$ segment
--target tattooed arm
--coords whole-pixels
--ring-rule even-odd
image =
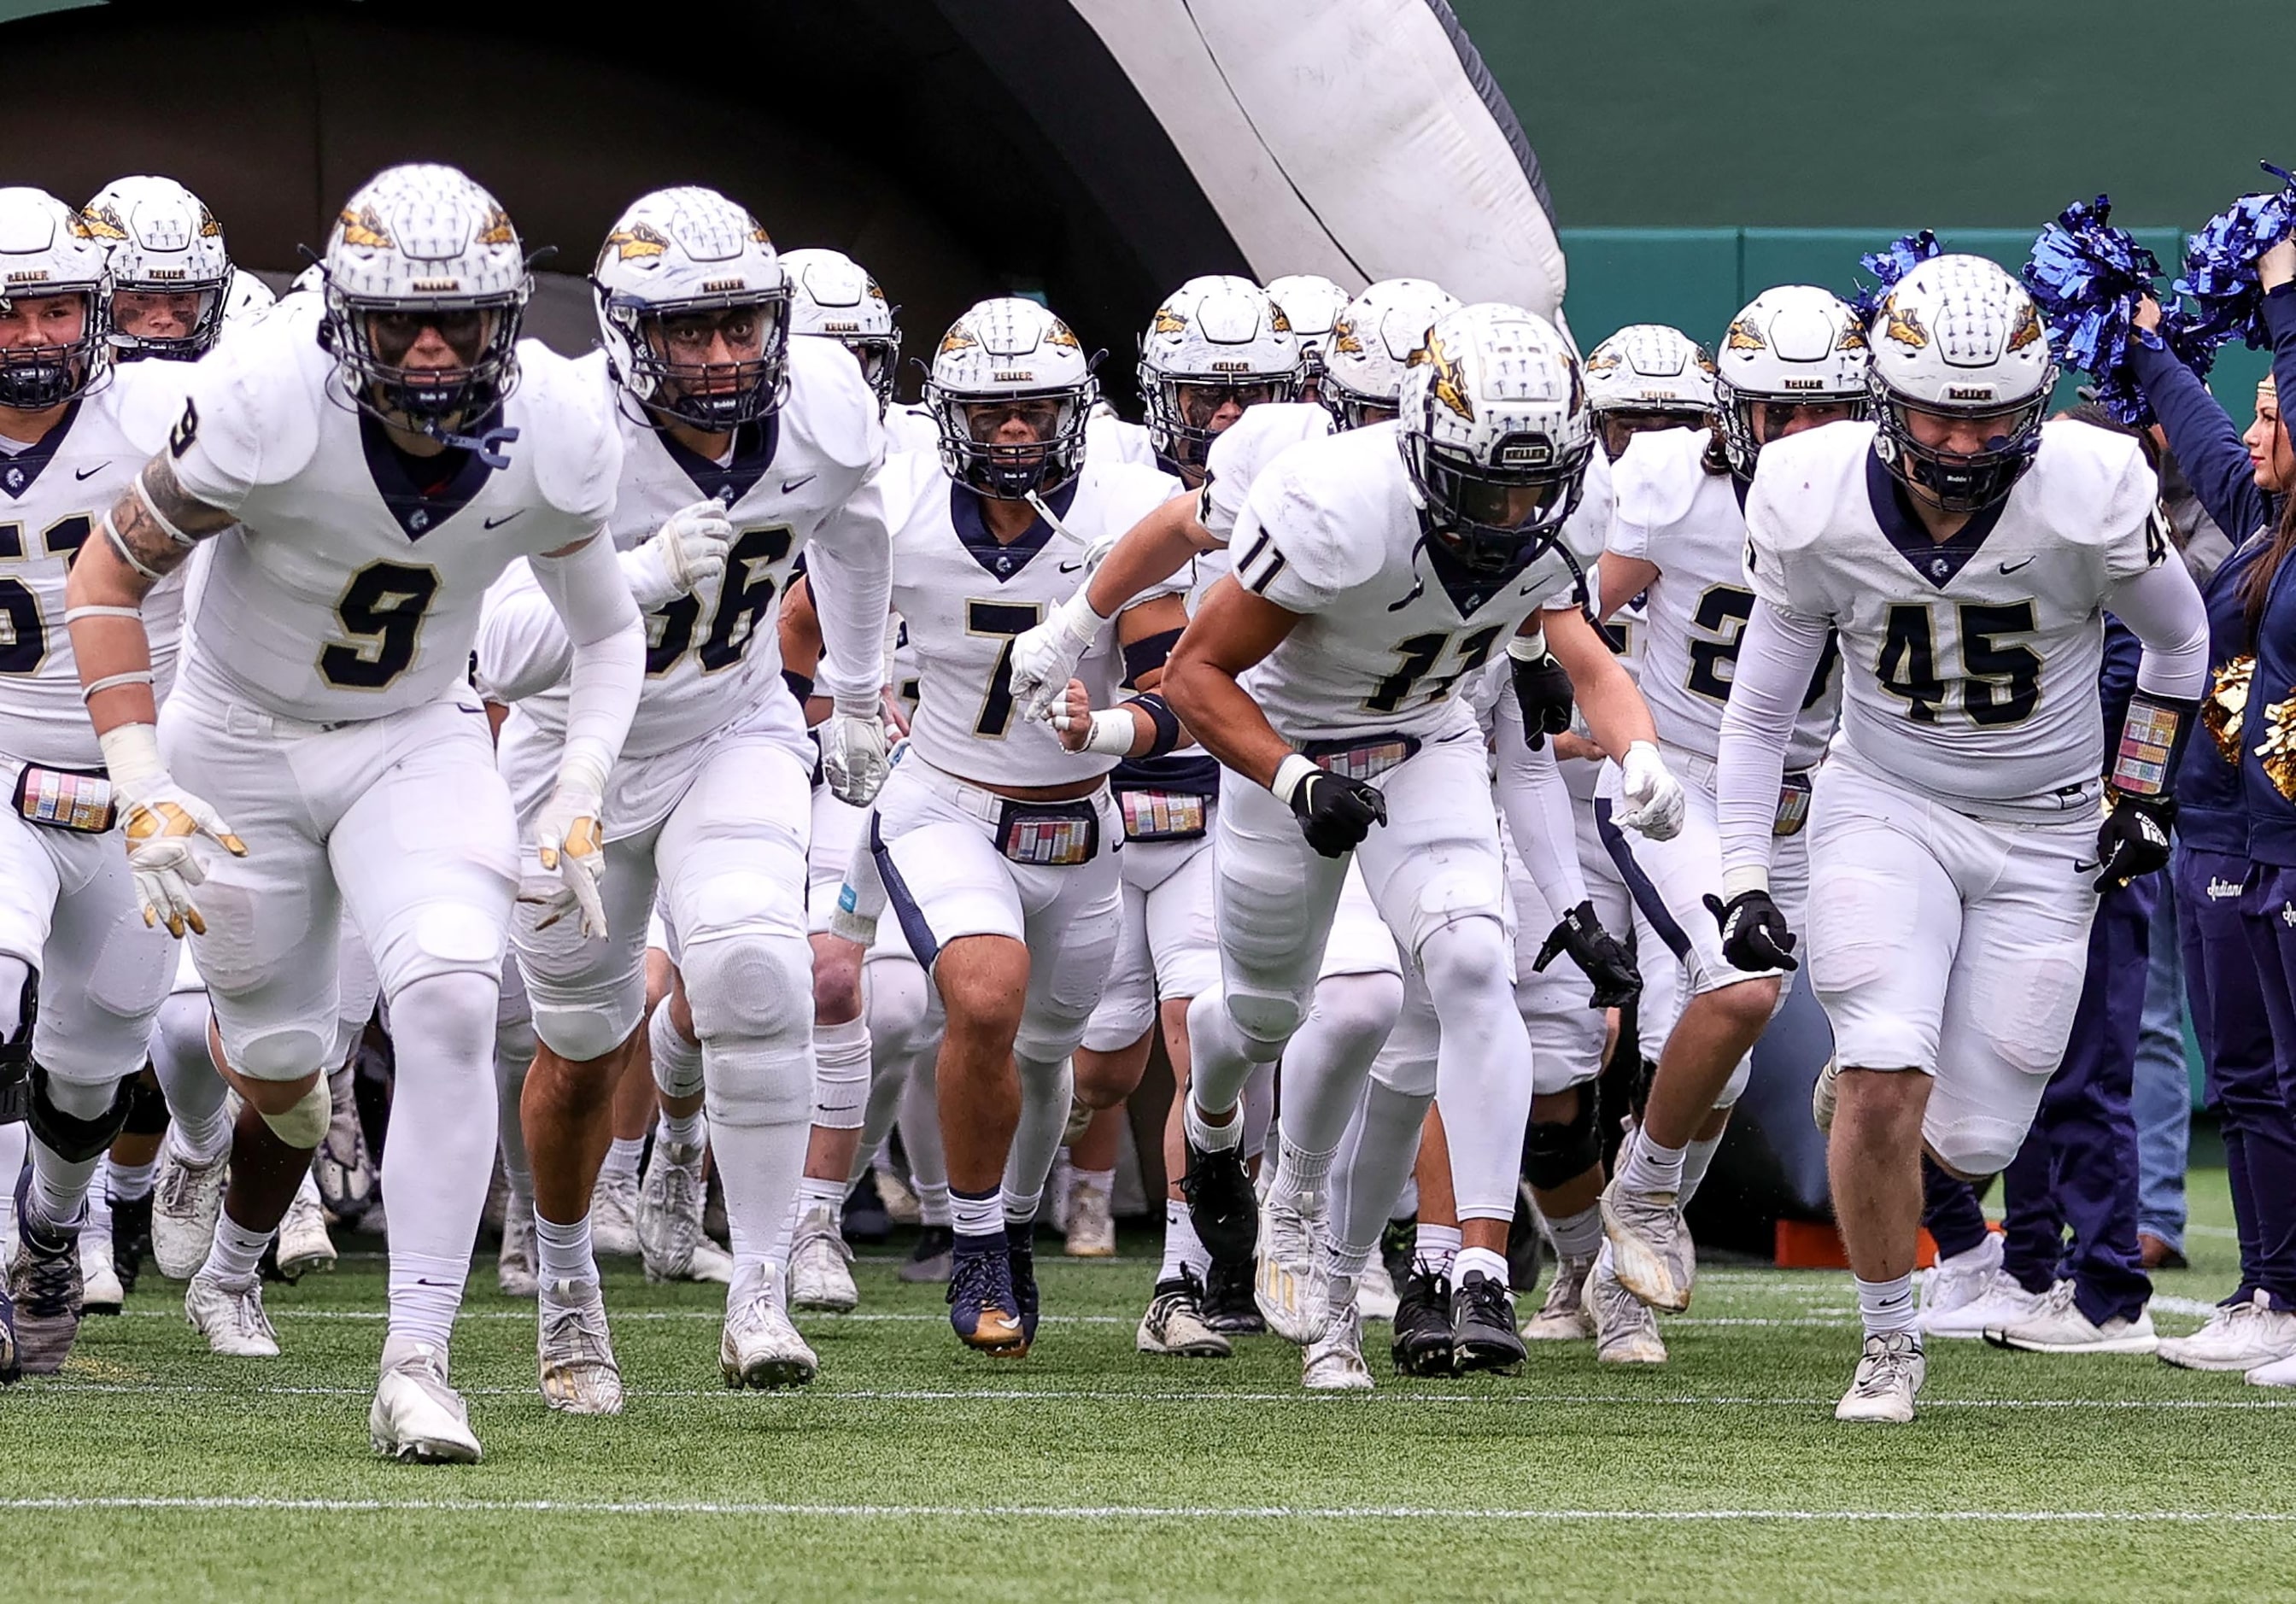
[[[231,526],[234,516],[190,496],[177,483],[169,455],[164,452],[147,463],[102,521],[100,538],[89,540],[81,549],[68,577],[66,623],[91,717],[100,733],[125,724],[153,724],[157,717],[148,638],[140,614],[141,603],[152,586],[187,561],[194,545]]]

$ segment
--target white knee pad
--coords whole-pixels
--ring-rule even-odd
[[[262,1113],[260,1118],[284,1144],[299,1150],[317,1149],[326,1133],[332,1116],[332,1101],[328,1081],[322,1075],[289,1109],[280,1114]]]
[[[1933,1106],[1923,1125],[1923,1139],[1937,1158],[1954,1174],[1978,1181],[2005,1170],[2019,1152],[2028,1128],[2009,1121],[1972,1114],[1949,1114],[1940,1118]]]
[[[667,1001],[653,1011],[648,1029],[652,1072],[659,1091],[665,1098],[685,1099],[700,1094],[704,1089],[703,1055],[700,1043],[688,1041],[674,1024]]]
[[[687,940],[684,949],[685,989],[705,1057],[709,1114],[714,1122],[752,1126],[808,1122],[813,1108],[811,951],[802,936],[745,933],[710,940]]]
[[[1751,1052],[1738,1061],[1724,1088],[1715,1100],[1714,1107],[1718,1109],[1733,1109],[1742,1095],[1751,1079],[1752,1060]]]
[[[292,1081],[314,1075],[323,1076],[332,1067],[326,1060],[335,1043],[332,1028],[324,1035],[292,1024],[284,1027],[248,1035],[236,1043],[226,1043],[227,1059],[234,1070],[252,1079],[269,1081]]]
[[[1242,1037],[1247,1056],[1259,1062],[1272,1062],[1280,1055],[1281,1048],[1298,1029],[1306,1014],[1305,1001],[1300,997],[1236,990],[1232,985],[1223,994],[1227,1015]]]

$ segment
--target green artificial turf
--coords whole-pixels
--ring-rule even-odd
[[[1710,1268],[1688,1315],[1664,1323],[1674,1360],[1655,1372],[1599,1367],[1584,1344],[1539,1348],[1520,1379],[1397,1380],[1374,1325],[1374,1395],[1303,1395],[1296,1352],[1273,1338],[1249,1340],[1232,1362],[1154,1361],[1133,1351],[1133,1328],[1154,1272],[1146,1238],[1126,1238],[1127,1261],[1044,1264],[1045,1331],[1025,1362],[974,1358],[947,1330],[938,1289],[900,1286],[888,1256],[861,1264],[862,1316],[806,1318],[824,1375],[801,1395],[730,1394],[718,1381],[714,1289],[652,1287],[618,1265],[607,1289],[631,1404],[618,1420],[553,1417],[535,1390],[531,1312],[494,1294],[490,1262],[476,1277],[455,1359],[487,1457],[478,1468],[402,1468],[371,1457],[363,1423],[381,1338],[381,1263],[368,1255],[269,1299],[287,1354],[273,1363],[214,1359],[181,1322],[170,1285],[148,1279],[123,1318],[90,1321],[67,1372],[0,1394],[0,1559],[13,1599],[916,1598],[931,1600],[1631,1598],[2184,1599],[2273,1594],[2296,1567],[2296,1397],[2130,1357],[2047,1358],[1934,1342],[1921,1418],[1912,1428],[1841,1428],[1830,1416],[1855,1359],[1855,1312],[1846,1275]],[[2166,1299],[2210,1300],[2229,1289],[2234,1257],[2220,1172],[2195,1174],[2194,1269],[2161,1278]],[[2158,1316],[2166,1332],[2196,1325],[2191,1312]]]

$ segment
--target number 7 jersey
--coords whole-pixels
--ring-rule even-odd
[[[1950,540],[1937,542],[1916,520],[1895,477],[1875,454],[1874,425],[1841,421],[1765,446],[1746,507],[1748,583],[1767,605],[1837,628],[1844,669],[1843,753],[1866,769],[1922,795],[1987,810],[2058,812],[2099,782],[2105,745],[2099,695],[2103,602],[2116,586],[2169,558],[2153,475],[2135,439],[2077,421],[2046,423],[2035,462],[2005,500],[1976,514]]]

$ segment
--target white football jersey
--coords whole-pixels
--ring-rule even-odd
[[[1324,438],[1334,431],[1333,417],[1321,404],[1266,402],[1245,409],[1233,423],[1215,436],[1206,454],[1207,477],[1200,493],[1198,517],[1209,533],[1224,546],[1230,541],[1253,480],[1285,449],[1304,440]]]
[[[146,461],[165,445],[168,429],[180,415],[191,369],[184,364],[149,361],[119,367],[102,387],[76,402],[42,440],[26,445],[0,441],[0,756],[70,768],[98,768],[102,756],[85,705],[64,618],[67,566],[84,542],[102,536],[100,524]],[[141,608],[151,648],[155,697],[163,700],[176,671],[186,574],[180,569],[152,587]]]
[[[919,690],[909,741],[922,758],[949,773],[984,784],[1031,787],[1063,784],[1105,774],[1117,764],[1113,757],[1063,750],[1049,724],[1021,718],[1009,683],[1012,638],[1037,624],[1086,582],[1082,551],[1038,520],[1012,544],[998,544],[982,522],[980,498],[918,456],[897,460],[927,481],[892,536],[893,597],[915,659]],[[1046,500],[1068,530],[1085,542],[1120,535],[1181,488],[1174,478],[1146,467],[1088,460],[1076,479]],[[1075,671],[1098,708],[1118,700],[1123,672],[1112,630],[1104,632]]]
[[[1473,714],[1455,692],[1498,655],[1526,618],[1551,601],[1573,597],[1578,578],[1561,550],[1550,549],[1518,573],[1496,580],[1463,569],[1423,533],[1419,506],[1399,449],[1399,425],[1390,421],[1298,444],[1283,453],[1255,477],[1232,539],[1234,579],[1302,619],[1274,651],[1240,679],[1278,733],[1296,741],[1380,733],[1436,734],[1473,724]],[[1595,561],[1610,516],[1608,481],[1591,463],[1585,495],[1563,530],[1563,542],[1583,571]]]
[[[1144,425],[1126,421],[1103,405],[1094,410],[1086,420],[1086,460],[1104,463],[1129,463],[1149,467],[1160,467]]]
[[[465,677],[484,592],[514,560],[575,544],[597,531],[611,510],[622,452],[611,415],[583,371],[531,339],[519,343],[521,379],[492,424],[507,466],[494,469],[475,451],[413,459],[393,447],[381,426],[352,405],[316,336],[323,307],[318,297],[292,297],[192,367],[189,397],[168,440],[177,479],[188,494],[241,520],[216,539],[189,605],[184,681],[285,717],[330,723],[370,720],[438,700]]]
[[[921,452],[930,456],[937,456],[939,439],[939,426],[931,411],[920,405],[895,405],[886,411],[883,420],[889,454]]]
[[[2157,482],[2136,440],[2076,421],[2048,422],[2036,460],[2005,500],[1979,513],[1950,541],[1934,542],[1912,513],[1894,478],[1874,453],[1872,423],[1836,423],[1765,446],[1746,508],[1748,581],[1771,606],[1835,627],[1846,668],[1841,751],[1870,772],[1947,802],[2054,807],[2062,796],[2097,785],[2104,760],[2098,685],[2103,641],[2102,602],[2114,586],[2172,556],[2157,510]]]
[[[1661,573],[1645,593],[1646,625],[1636,633],[1643,653],[1640,684],[1661,741],[1710,758],[1718,753],[1720,723],[1742,634],[1755,599],[1743,576],[1747,530],[1734,476],[1708,473],[1702,464],[1710,436],[1705,430],[1683,429],[1638,434],[1611,470],[1616,510],[1607,550],[1654,564]],[[1829,649],[1813,679],[1786,754],[1788,770],[1808,770],[1822,758],[1838,716],[1841,691],[1837,651]]]

